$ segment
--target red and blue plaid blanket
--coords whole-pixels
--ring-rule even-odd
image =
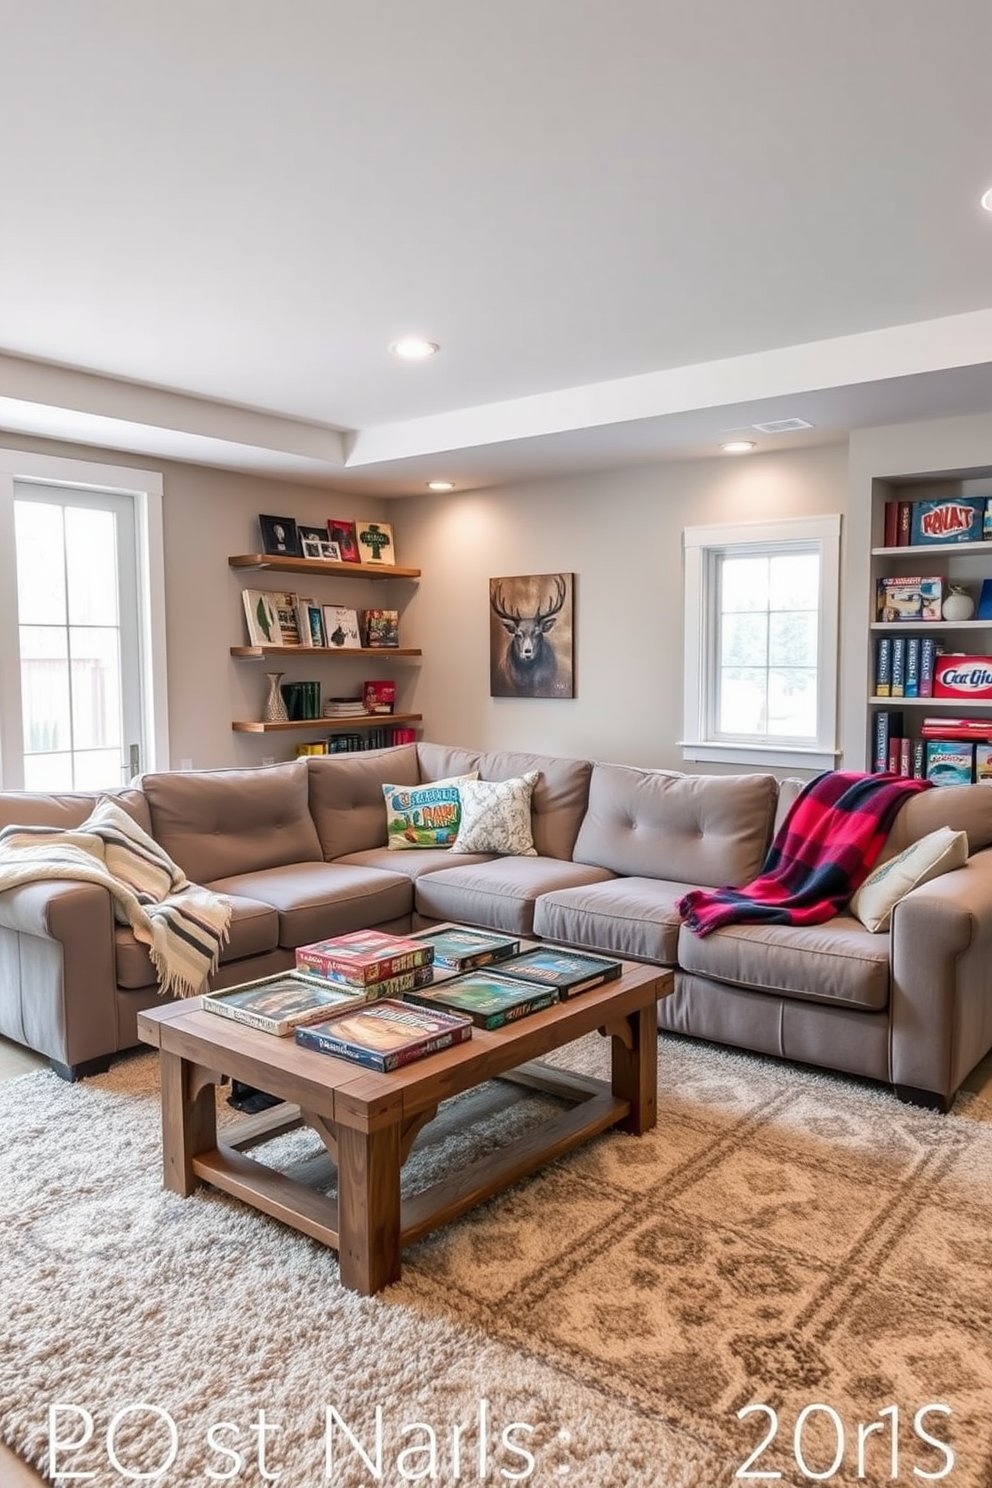
[[[716,890],[693,889],[678,901],[676,909],[692,931],[701,937],[726,924],[744,921],[804,925],[821,923],[839,912],[867,876],[880,853],[893,820],[911,795],[931,787],[931,782],[890,775],[847,772],[827,772],[808,783],[794,801],[776,835],[758,877],[741,888],[726,887]]]

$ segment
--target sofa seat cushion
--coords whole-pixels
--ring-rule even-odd
[[[542,938],[631,958],[675,965],[681,921],[674,905],[690,886],[652,878],[631,877],[566,888],[542,895],[535,906],[534,933]]]
[[[571,886],[600,882],[613,876],[607,871],[548,857],[500,857],[492,860],[450,867],[418,876],[414,886],[416,911],[425,919],[465,923],[515,934],[532,935],[534,928],[534,906],[541,895]]]
[[[221,965],[276,949],[279,944],[279,916],[275,908],[260,901],[229,893],[232,909],[229,939],[221,948],[220,961]],[[133,990],[155,985],[157,979],[149,957],[147,947],[136,940],[129,926],[115,926],[116,980],[120,987]]]
[[[409,916],[412,905],[412,884],[406,875],[319,861],[289,865],[227,877],[211,882],[208,887],[217,893],[248,896],[272,906],[279,914],[279,945],[290,949],[323,938]]]
[[[816,926],[738,924],[725,926],[701,939],[683,925],[678,942],[678,962],[683,971],[749,989],[820,1003],[835,1003],[876,1012],[887,1006],[889,994],[889,938],[871,934],[851,915],[840,915]]]
[[[404,853],[384,848],[375,848],[364,851],[345,854],[335,858],[334,862],[341,865],[351,865],[401,874],[412,879],[450,867],[456,862],[459,867],[491,861],[493,854],[465,854],[453,859],[449,849],[423,848],[414,852]]]

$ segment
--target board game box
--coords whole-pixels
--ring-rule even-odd
[[[339,1057],[381,1072],[388,1072],[433,1053],[466,1041],[472,1036],[472,1019],[437,1010],[428,1010],[390,999],[365,1004],[355,1011],[296,1029],[296,1042],[303,1047]]]

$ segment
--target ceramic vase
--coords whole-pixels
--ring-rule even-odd
[[[269,691],[264,710],[264,721],[273,723],[280,722],[289,722],[289,717],[285,702],[280,689],[280,684],[283,673],[279,672],[266,673],[269,683]]]
[[[972,618],[975,611],[975,602],[961,586],[951,585],[949,594],[943,602],[941,613],[944,619],[952,621],[964,621]]]

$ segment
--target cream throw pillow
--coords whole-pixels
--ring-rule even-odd
[[[537,856],[531,829],[531,799],[540,772],[534,771],[521,776],[497,782],[479,780],[466,782],[459,786],[462,816],[459,831],[451,851],[455,853],[492,853],[520,856]]]
[[[967,833],[943,827],[916,841],[901,853],[878,866],[862,884],[850,901],[850,912],[862,922],[869,931],[879,932],[889,930],[892,911],[899,900],[916,887],[963,865],[967,861],[969,850]]]

